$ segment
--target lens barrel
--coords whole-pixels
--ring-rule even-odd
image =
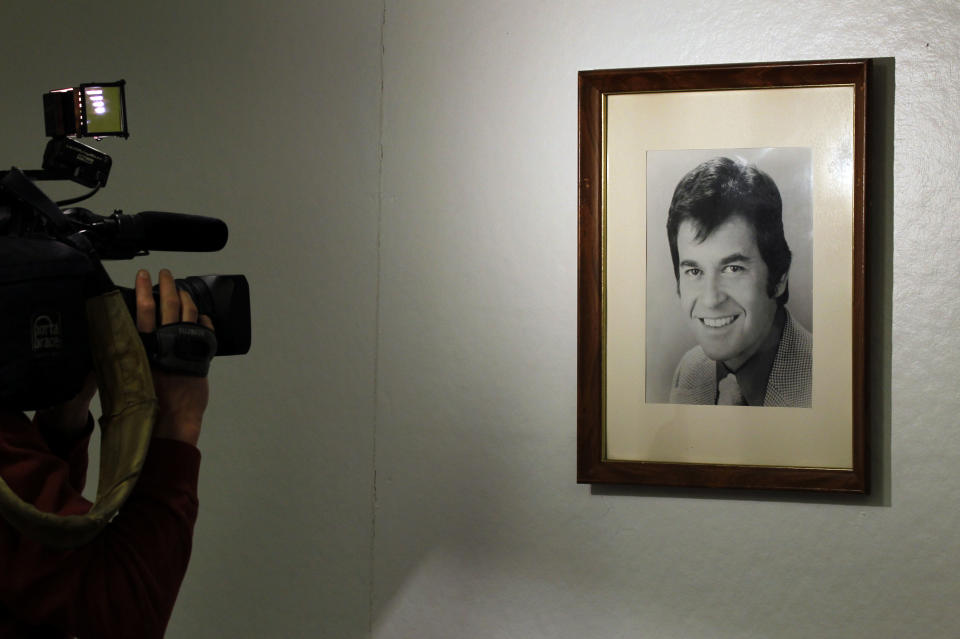
[[[192,276],[175,280],[177,288],[189,293],[197,306],[199,313],[210,317],[217,337],[217,356],[246,354],[249,350],[251,342],[251,331],[249,285],[244,275],[206,275],[204,276]],[[136,318],[136,297],[134,289],[118,286],[133,317]],[[159,322],[159,288],[154,285],[153,294],[157,305]]]

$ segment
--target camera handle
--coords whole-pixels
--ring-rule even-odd
[[[161,326],[152,333],[139,333],[148,357],[152,364],[167,372],[199,377],[206,377],[209,370],[210,363],[217,351],[217,342],[214,332],[205,326],[188,322],[180,322]]]

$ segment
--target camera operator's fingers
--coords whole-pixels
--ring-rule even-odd
[[[179,292],[177,291],[173,276],[170,271],[166,269],[162,269],[159,273],[158,283],[159,287],[161,312],[161,324],[164,325],[176,323],[180,321],[181,304]]]
[[[181,322],[197,323],[199,312],[191,296],[185,290],[178,290],[179,294],[181,311]]]
[[[199,316],[199,323],[203,326],[211,330],[211,331],[215,331],[215,329],[212,320],[208,315],[203,314]]]
[[[136,309],[137,327],[140,332],[146,333],[150,333],[154,331],[156,327],[156,307],[152,290],[152,284],[149,273],[142,269],[138,271],[135,283],[136,301]]]

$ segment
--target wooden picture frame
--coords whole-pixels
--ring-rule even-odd
[[[579,84],[578,482],[865,493],[868,489],[865,283],[866,108],[870,60],[834,60],[637,69],[581,71]],[[758,241],[755,222],[746,223],[747,199],[731,199],[723,219],[718,203],[701,210],[722,216],[711,230],[688,215],[705,201],[695,185],[714,179],[713,198],[722,188],[718,174],[730,170],[774,182],[790,266],[780,280],[769,240]],[[718,381],[730,368],[734,367],[748,405],[711,405],[723,392]],[[761,257],[721,244],[727,236],[737,238]],[[795,361],[787,358],[794,335],[804,336]],[[760,188],[751,176],[735,198]],[[776,376],[782,362],[799,361],[786,376]],[[747,260],[747,266],[731,265],[728,253]],[[674,248],[667,227],[668,216],[673,220]]]

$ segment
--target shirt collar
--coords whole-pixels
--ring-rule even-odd
[[[786,318],[785,310],[782,306],[777,309],[771,328],[757,352],[735,371],[731,371],[722,361],[716,361],[716,379],[718,383],[729,373],[734,373],[742,395],[747,405],[754,406],[763,406],[767,385],[779,345]]]

